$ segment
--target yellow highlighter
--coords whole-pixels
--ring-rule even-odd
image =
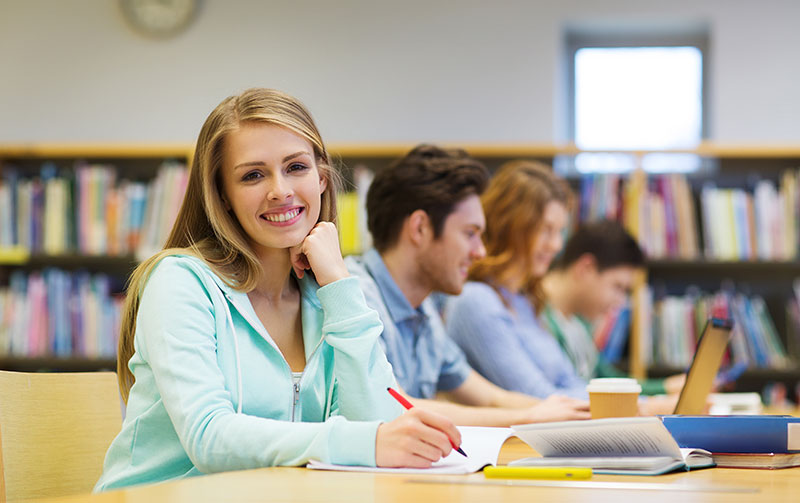
[[[487,466],[484,470],[485,478],[510,479],[550,479],[573,480],[583,480],[591,478],[593,473],[591,468],[581,467],[548,467],[516,466]]]

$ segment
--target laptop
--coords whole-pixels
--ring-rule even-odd
[[[707,323],[700,338],[684,385],[681,391],[674,413],[684,415],[704,415],[707,407],[707,401],[722,361],[732,331],[733,323],[731,319],[710,318]]]

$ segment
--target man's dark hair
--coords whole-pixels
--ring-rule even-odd
[[[404,157],[394,162],[387,168],[377,173],[368,191],[366,203],[368,228],[372,236],[375,248],[379,251],[384,251],[396,243],[405,218],[418,209],[424,210],[431,220],[435,238],[440,237],[447,217],[453,210],[454,206],[470,195],[480,195],[488,185],[489,173],[486,167],[462,150],[454,149],[444,149],[424,144],[416,147]]]
[[[598,271],[620,266],[628,266],[637,267],[645,265],[644,254],[634,238],[617,222],[606,220],[582,223],[568,240],[561,255],[554,264],[555,269],[566,269],[585,254],[590,254],[596,259]]]

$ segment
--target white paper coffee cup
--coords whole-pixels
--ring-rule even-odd
[[[638,415],[638,398],[641,391],[641,386],[635,379],[627,378],[597,378],[591,380],[587,386],[590,402],[590,411],[592,419],[611,417],[630,417]]]

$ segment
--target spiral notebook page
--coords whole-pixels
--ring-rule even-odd
[[[459,426],[462,437],[461,447],[468,454],[466,458],[454,450],[445,458],[438,461],[430,468],[425,469],[409,468],[383,468],[359,466],[352,466],[328,464],[313,460],[308,463],[307,467],[311,469],[326,470],[412,474],[466,474],[478,471],[488,465],[495,465],[501,448],[506,439],[512,435],[512,430],[508,428],[478,427]]]

